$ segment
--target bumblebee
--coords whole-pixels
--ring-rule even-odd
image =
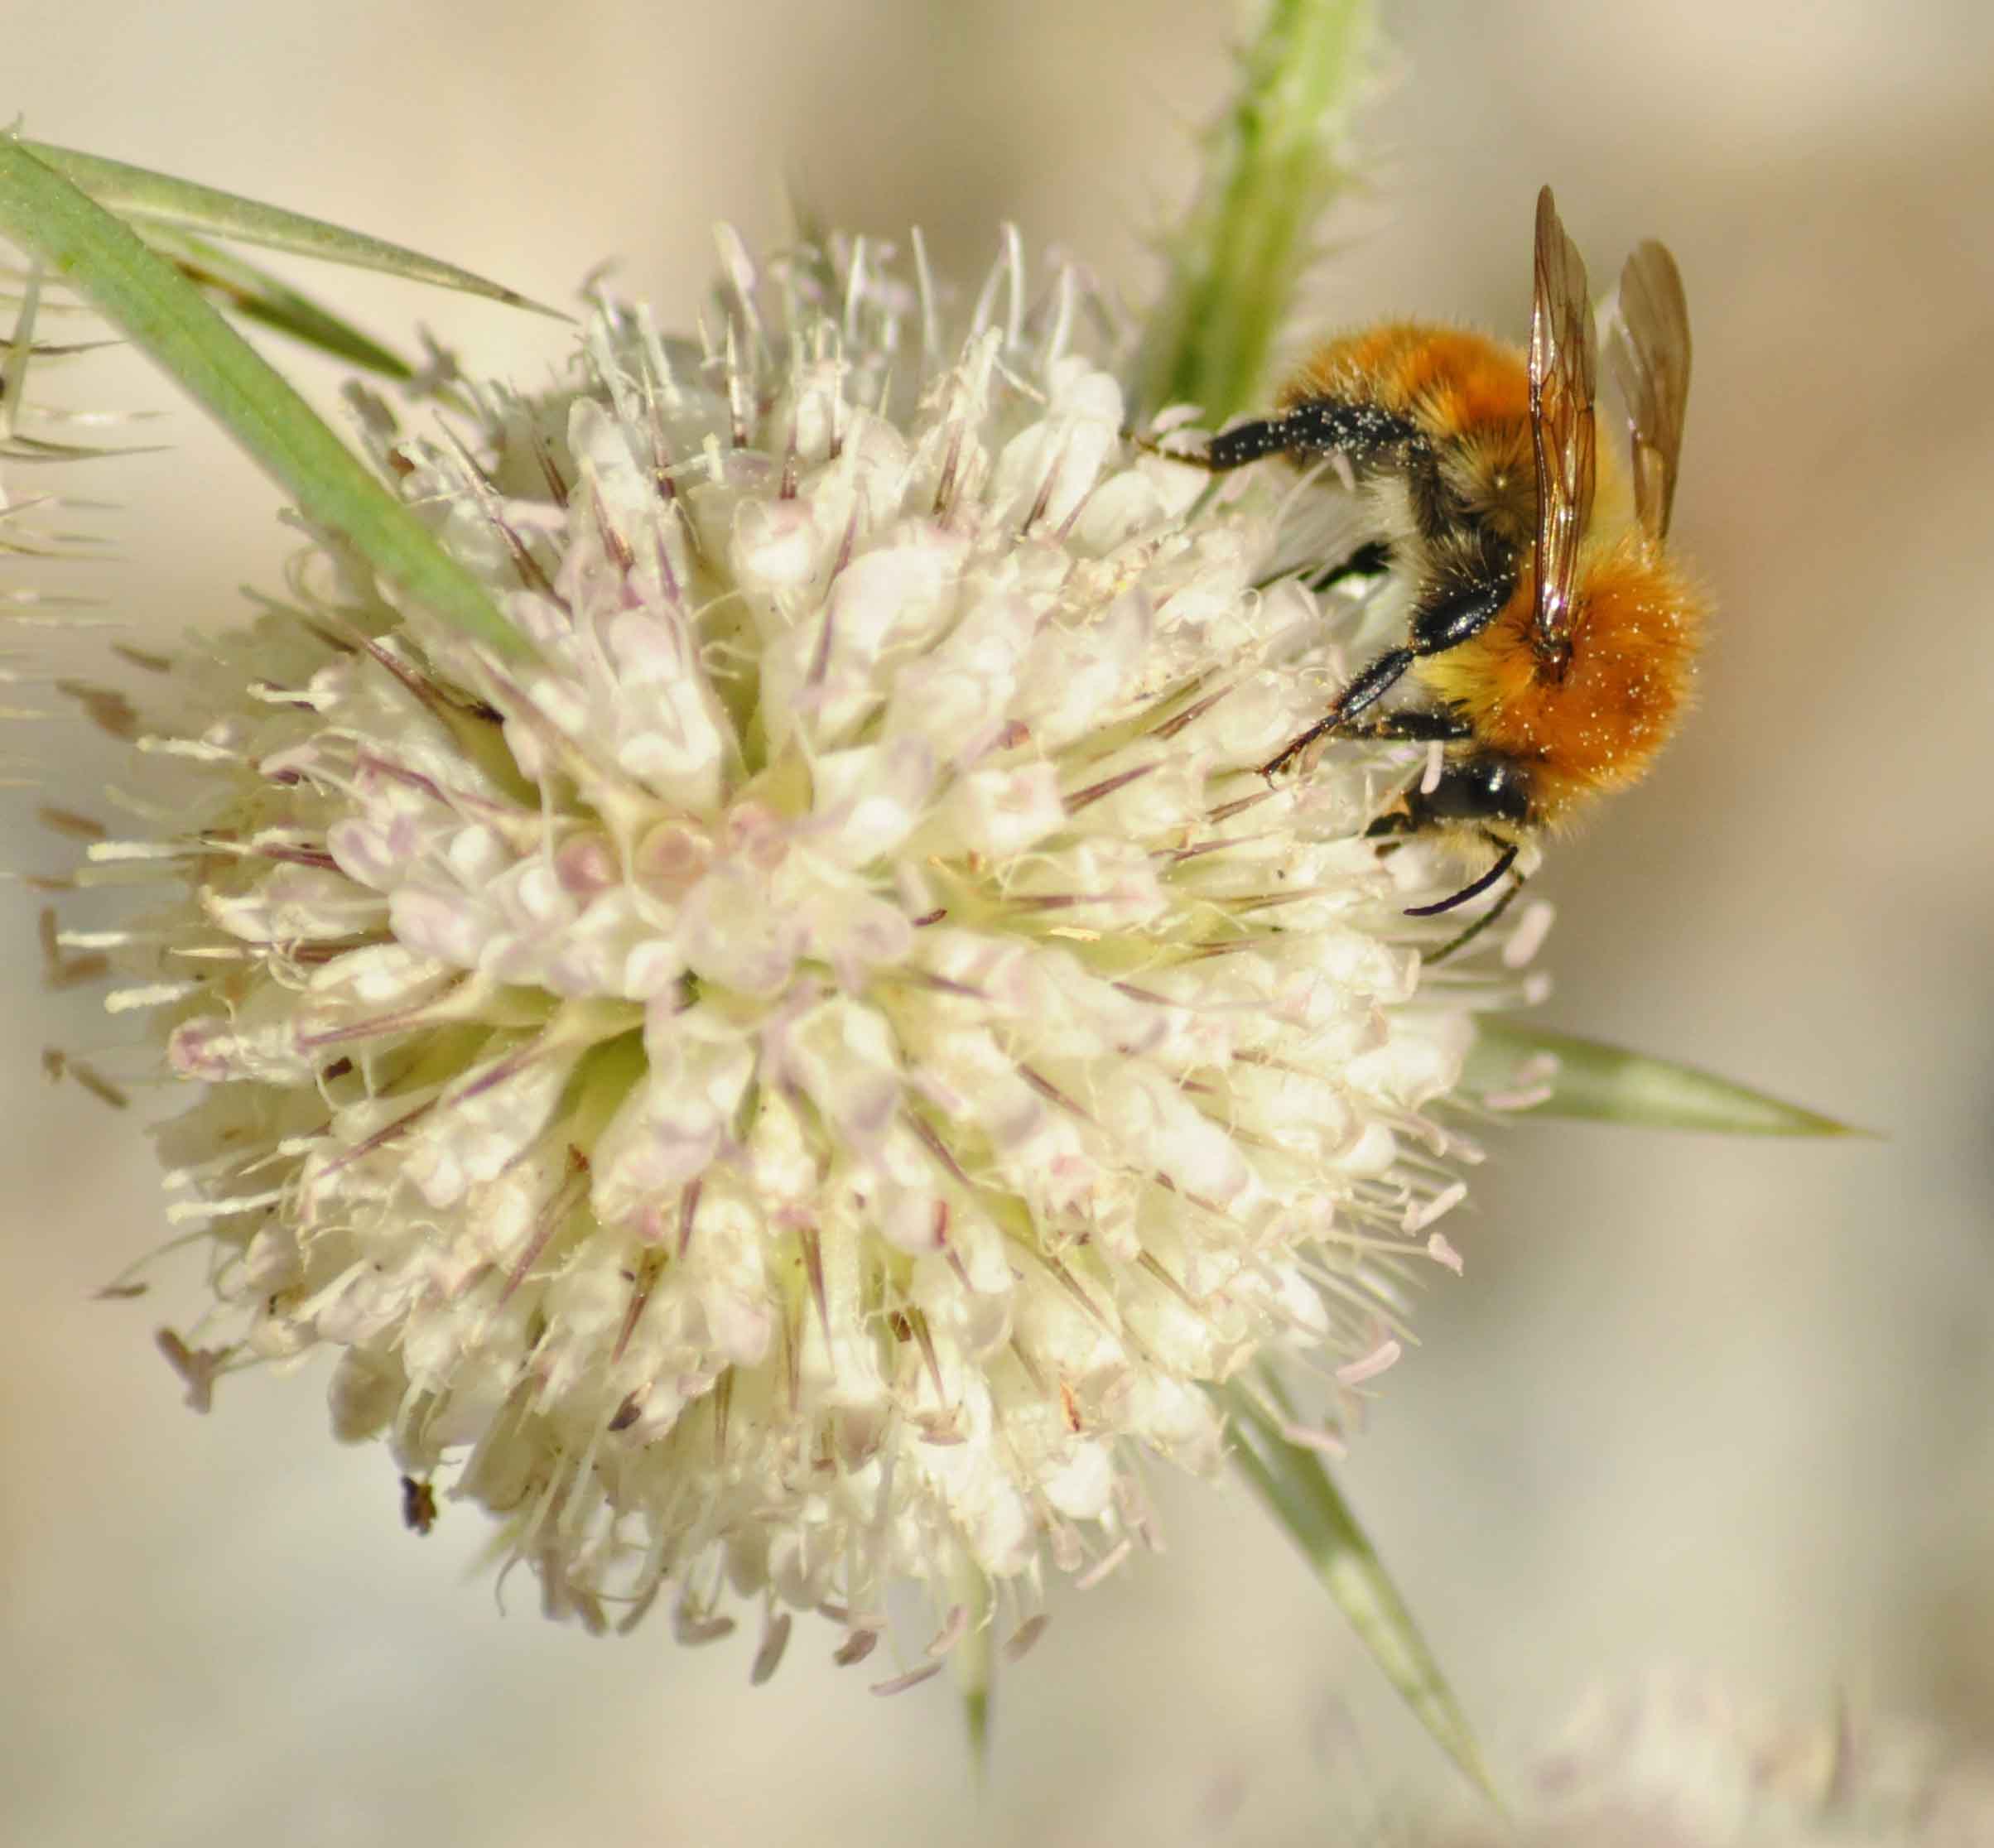
[[[1524,845],[1568,825],[1598,796],[1637,782],[1679,724],[1690,696],[1704,609],[1666,549],[1683,432],[1691,350],[1685,297],[1675,262],[1659,243],[1643,242],[1626,261],[1607,325],[1607,349],[1630,427],[1631,470],[1600,469],[1596,442],[1597,339],[1584,266],[1545,187],[1537,199],[1531,334],[1527,353],[1466,331],[1416,322],[1388,323],[1335,339],[1314,354],[1283,392],[1274,414],[1224,430],[1187,461],[1221,473],[1278,453],[1298,468],[1329,461],[1363,498],[1374,537],[1360,555],[1401,574],[1412,598],[1406,638],[1362,667],[1316,722],[1263,767],[1271,777],[1322,738],[1424,741],[1439,746],[1439,763],[1370,824],[1370,835],[1434,836],[1469,863],[1493,854],[1492,864],[1460,891],[1411,915],[1442,913],[1479,896],[1513,871]],[[1500,915],[1523,883],[1520,871],[1494,907],[1436,955],[1449,954]]]

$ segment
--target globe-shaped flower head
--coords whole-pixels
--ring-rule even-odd
[[[326,546],[302,564],[291,608],[181,656],[181,708],[142,735],[161,831],[92,853],[172,888],[115,952],[196,1102],[161,1133],[182,1219],[213,1239],[219,1309],[171,1349],[196,1377],[330,1345],[337,1432],[386,1440],[421,1494],[485,1507],[561,1612],[628,1624],[667,1591],[687,1637],[713,1634],[732,1593],[762,1605],[766,1670],[799,1609],[831,1613],[850,1661],[872,1648],[893,1581],[927,1586],[940,1623],[926,1673],[972,1624],[1036,1634],[1043,1566],[1098,1574],[1146,1538],[1145,1459],[1211,1470],[1222,1427],[1207,1388],[1280,1355],[1356,1380],[1395,1352],[1399,1278],[1455,1199],[1460,1142],[1427,1113],[1457,1082],[1471,1000],[1502,992],[1473,970],[1424,982],[1406,903],[1441,890],[1419,844],[1385,855],[1362,831],[1407,766],[1346,745],[1273,784],[1256,768],[1320,712],[1366,604],[1279,575],[1286,475],[1254,470],[1222,487],[1134,447],[1098,306],[1072,268],[1033,297],[1014,249],[958,323],[915,260],[855,240],[757,270],[732,240],[704,339],[662,339],[643,310],[600,304],[563,388],[533,395],[457,384],[441,438],[405,435],[378,402],[363,404],[381,462],[532,644],[504,660],[384,598]]]

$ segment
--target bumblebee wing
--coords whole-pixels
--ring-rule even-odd
[[[1562,641],[1568,626],[1581,541],[1590,518],[1596,480],[1596,427],[1597,344],[1584,264],[1558,218],[1548,186],[1539,195],[1536,215],[1534,299],[1529,355],[1529,402],[1538,492],[1534,638],[1539,649],[1548,652]]]
[[[1685,295],[1678,268],[1668,249],[1651,240],[1635,248],[1623,268],[1608,333],[1609,359],[1630,421],[1635,510],[1643,530],[1652,542],[1664,538],[1669,527],[1681,448],[1690,370],[1691,342]]]

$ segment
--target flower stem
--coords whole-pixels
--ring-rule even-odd
[[[1249,405],[1260,386],[1272,341],[1312,253],[1310,229],[1351,174],[1346,151],[1350,121],[1371,71],[1375,20],[1371,0],[1267,0],[1256,31],[1240,54],[1240,88],[1227,110],[1207,132],[1200,189],[1182,224],[1164,242],[1168,274],[1139,359],[1135,402],[1149,412],[1173,403],[1196,403],[1214,425]]]

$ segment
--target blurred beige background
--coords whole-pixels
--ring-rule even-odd
[[[1799,1709],[1901,1712],[1994,1743],[1994,880],[1988,732],[1994,699],[1994,12],[1964,0],[1601,7],[1578,0],[1391,4],[1401,79],[1371,117],[1388,203],[1319,291],[1325,320],[1414,309],[1522,329],[1531,195],[1546,178],[1601,276],[1640,234],[1664,237],[1687,273],[1698,348],[1679,528],[1720,604],[1703,709],[1654,781],[1553,864],[1552,1023],[1706,1063],[1883,1131],[1887,1141],[1786,1146],[1536,1125],[1504,1140],[1454,1236],[1469,1269],[1429,1292],[1423,1350],[1394,1374],[1347,1480],[1498,1752],[1536,1739],[1586,1687],[1678,1663]],[[91,1037],[89,1003],[39,992],[31,898],[0,907],[13,1052],[0,1066],[7,1289],[0,1294],[0,1837],[41,1844],[344,1842],[1320,1842],[1376,1793],[1445,1782],[1280,1540],[1235,1491],[1172,1497],[1169,1553],[1057,1604],[1054,1629],[1000,1692],[994,1777],[979,1807],[945,1684],[883,1703],[835,1674],[807,1633],[772,1687],[746,1687],[750,1640],[684,1653],[659,1624],[620,1644],[542,1625],[523,1575],[498,1616],[464,1513],[421,1543],[400,1530],[386,1461],[325,1437],[321,1374],[232,1383],[206,1421],[186,1413],[148,1331],[200,1294],[190,1262],[138,1305],[87,1297],[161,1231],[150,1159],[131,1124],[36,1077],[38,1048]],[[981,262],[999,217],[1087,256],[1139,300],[1148,277],[1140,236],[1186,189],[1187,133],[1225,92],[1231,11],[1187,0],[738,0],[725,7],[490,0],[474,14],[425,0],[196,0],[142,14],[125,0],[17,8],[6,65],[30,132],[255,193],[441,253],[552,298],[607,253],[672,322],[704,286],[714,219],[779,237],[788,176],[835,221],[890,233],[918,219],[952,267]],[[286,553],[267,491],[158,385],[130,372],[116,389],[162,409],[171,453],[99,471],[123,556],[88,579],[142,630],[223,617]],[[543,328],[445,296],[339,285],[383,334],[426,316],[482,368],[532,378],[556,349]],[[60,859],[20,796],[0,803],[0,861],[31,869]],[[19,735],[57,785],[100,773],[77,726]]]

